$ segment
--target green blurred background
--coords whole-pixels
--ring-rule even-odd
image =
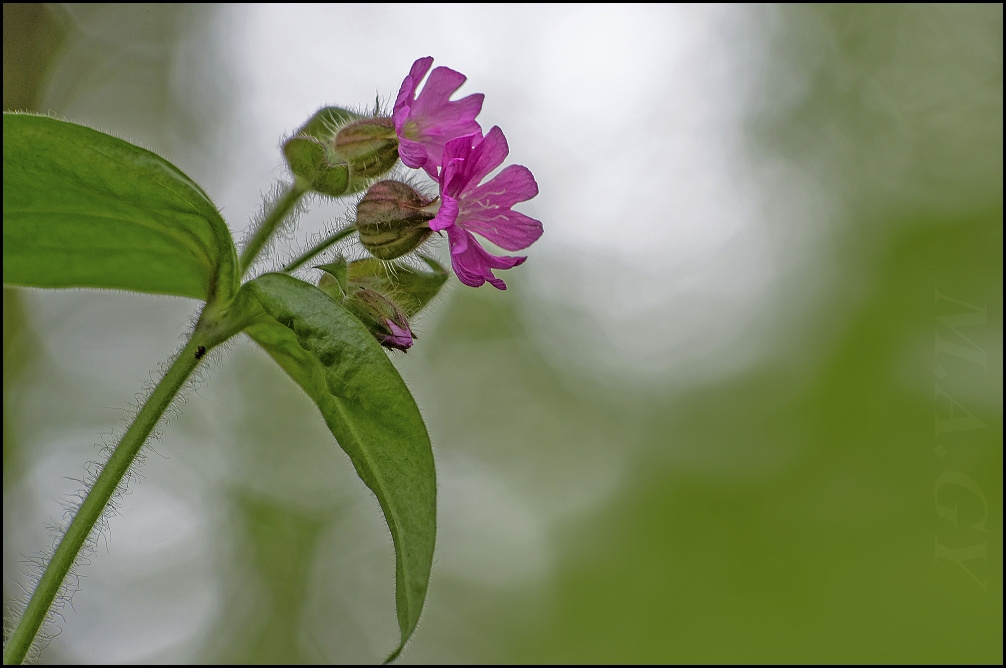
[[[426,611],[402,662],[1002,662],[1002,6],[545,7],[70,5],[4,5],[4,109],[43,111],[97,127],[160,152],[205,186],[239,237],[267,191],[283,175],[279,140],[324,103],[363,107],[393,96],[413,59],[427,54],[471,77],[463,92],[486,92],[483,126],[500,124],[511,142],[511,159],[534,170],[542,193],[523,209],[546,225],[525,266],[506,273],[507,292],[453,286],[418,324],[418,345],[395,361],[427,419],[437,460],[440,497],[438,548]],[[328,434],[314,407],[265,355],[245,339],[211,357],[198,385],[155,443],[86,565],[41,662],[375,662],[395,644],[392,545],[377,505]],[[4,289],[4,617],[31,582],[31,559],[48,549],[56,525],[157,365],[176,349],[197,308],[188,300],[85,290],[53,292]],[[281,261],[345,214],[321,201],[262,268]]]

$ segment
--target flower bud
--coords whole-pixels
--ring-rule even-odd
[[[411,332],[408,327],[399,327],[393,320],[387,319],[386,324],[393,334],[385,337],[381,342],[381,345],[388,348],[392,348],[405,351],[412,346],[415,337]]]
[[[347,163],[339,161],[338,157],[332,155],[323,143],[313,137],[297,135],[283,144],[283,151],[291,171],[295,177],[310,185],[312,190],[329,196],[338,197],[344,195],[349,191],[350,171]]]
[[[427,223],[435,217],[439,201],[426,198],[409,186],[397,181],[386,180],[373,184],[358,204],[356,225],[361,243],[373,256],[382,260],[393,260],[417,248],[433,233]]]
[[[339,128],[364,117],[357,113],[338,107],[324,107],[317,112],[297,131],[295,135],[312,137],[326,143],[333,139]]]
[[[314,191],[335,197],[361,191],[376,177],[391,169],[398,159],[398,140],[391,118],[368,117],[337,107],[325,107],[314,114],[283,146],[283,152],[292,173]]]
[[[414,337],[410,329],[406,315],[394,302],[375,290],[368,288],[361,288],[348,295],[342,305],[368,328],[382,346],[405,351],[412,346]]]
[[[392,119],[383,117],[358,119],[341,128],[334,137],[333,147],[335,152],[349,164],[351,181],[361,187],[366,180],[379,176],[390,170],[398,160],[398,139]]]

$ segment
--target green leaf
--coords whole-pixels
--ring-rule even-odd
[[[334,283],[338,285],[338,293],[332,292],[328,290],[322,290],[341,303],[342,298],[347,294],[349,290],[347,281],[348,273],[348,264],[346,258],[340,255],[331,263],[316,266],[315,268],[326,272],[322,277],[319,283],[319,287],[325,284],[331,285]]]
[[[317,404],[330,430],[350,458],[361,479],[376,494],[392,534],[396,555],[396,600],[402,642],[389,659],[397,656],[415,628],[425,599],[432,562],[436,528],[436,485],[432,450],[423,420],[412,396],[380,345],[363,325],[320,289],[285,274],[266,274],[244,285],[240,297],[251,296],[265,312],[244,330],[269,353]]]
[[[354,261],[348,265],[348,281],[350,285],[368,287],[388,295],[400,306],[407,316],[412,317],[434,298],[450,275],[442,266],[433,259],[420,255],[420,257],[432,271],[420,271],[403,263],[382,261],[374,258],[370,258]]]
[[[174,166],[156,154],[89,128],[43,116],[3,113],[3,271],[4,283],[48,288],[93,287],[177,295],[205,300],[232,295],[238,285],[237,262],[233,241],[224,220],[203,190]]]

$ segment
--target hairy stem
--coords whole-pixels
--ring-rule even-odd
[[[280,224],[293,209],[304,194],[309,191],[309,186],[296,179],[293,184],[289,185],[281,196],[275,203],[246,246],[242,251],[239,260],[240,275],[244,275],[267,243],[276,231]]]
[[[356,231],[356,224],[351,224],[345,228],[341,229],[330,237],[326,238],[286,265],[281,271],[287,273],[291,272],[299,268],[313,258]]]
[[[205,353],[207,347],[199,345],[195,335],[169,367],[117,445],[77,511],[45,569],[24,613],[3,651],[3,664],[23,662],[66,576],[96,523],[152,430]]]

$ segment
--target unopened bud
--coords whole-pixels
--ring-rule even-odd
[[[331,107],[324,107],[314,114],[295,134],[302,136],[309,136],[324,142],[330,141],[340,128],[364,117],[359,114],[343,108]]]
[[[368,117],[337,107],[325,107],[314,114],[283,146],[283,152],[292,173],[314,191],[335,197],[361,191],[374,179],[393,167],[398,157],[398,140],[391,118]]]
[[[437,293],[447,279],[447,272],[434,260],[420,256],[430,271],[424,271],[400,262],[388,262],[370,258],[349,262],[339,255],[332,262],[314,267],[323,271],[317,286],[360,320],[383,346],[403,350],[410,348],[415,338],[411,331],[409,319],[422,309]]]
[[[392,301],[380,293],[370,288],[360,288],[348,296],[342,304],[348,310],[368,328],[382,346],[405,351],[412,346],[414,337],[410,329],[408,320],[404,312]]]
[[[303,182],[307,183],[312,190],[330,196],[339,197],[349,192],[350,172],[348,164],[333,156],[328,148],[316,138],[307,136],[295,136],[283,144],[283,152],[292,173]]]
[[[435,216],[440,201],[426,198],[409,186],[397,181],[386,180],[373,184],[358,204],[356,225],[361,243],[373,256],[382,260],[393,260],[417,248],[432,234],[428,224]]]
[[[392,332],[392,334],[384,337],[381,341],[381,345],[388,348],[392,348],[405,351],[413,345],[414,336],[408,327],[400,327],[397,323],[390,319],[385,321],[387,326]]]

